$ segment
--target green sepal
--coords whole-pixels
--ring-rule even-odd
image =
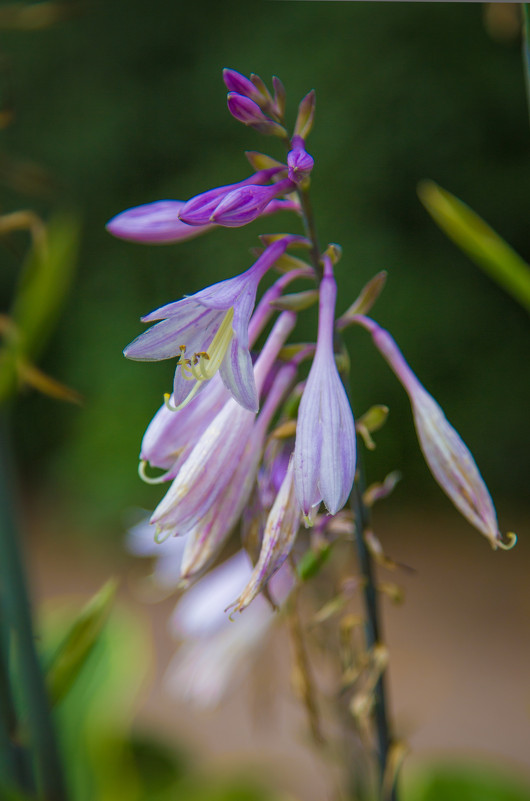
[[[269,304],[275,309],[299,312],[307,309],[314,305],[318,300],[319,296],[318,290],[314,289],[303,291],[295,293],[283,295]]]
[[[352,318],[356,315],[365,315],[370,311],[381,293],[385,284],[387,275],[386,271],[382,271],[377,274],[365,285],[356,299],[348,309],[337,319],[336,324],[337,330],[342,330],[355,322]]]

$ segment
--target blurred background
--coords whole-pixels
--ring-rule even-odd
[[[482,754],[512,757],[519,770],[530,772],[528,670],[527,524],[530,435],[528,420],[528,315],[470,261],[435,226],[415,194],[419,180],[431,178],[469,204],[526,259],[530,259],[528,216],[528,121],[517,7],[451,3],[285,2],[183,2],[115,0],[111,3],[39,3],[40,13],[23,25],[9,2],[0,5],[0,76],[14,118],[1,134],[2,213],[31,206],[46,219],[59,208],[81,216],[82,238],[76,274],[65,308],[40,363],[44,370],[83,394],[83,406],[62,405],[34,392],[22,395],[15,408],[15,445],[36,595],[43,598],[62,592],[93,592],[111,570],[125,577],[122,593],[134,604],[135,575],[147,568],[126,562],[123,544],[127,509],[155,506],[161,492],[140,482],[135,469],[142,433],[171,384],[174,365],[128,363],[120,352],[142,329],[141,314],[249,267],[257,234],[293,228],[290,217],[276,217],[236,230],[220,230],[179,246],[147,247],[117,241],[105,232],[105,222],[125,208],[163,198],[185,199],[208,188],[242,179],[250,172],[242,151],[263,150],[279,157],[281,147],[232,120],[226,109],[222,67],[257,73],[268,83],[274,73],[285,83],[292,122],[299,99],[312,87],[317,91],[317,119],[307,147],[316,160],[311,187],[321,241],[341,243],[338,311],[342,312],[376,271],[388,270],[387,285],[373,316],[392,332],[415,371],[469,445],[496,502],[502,530],[517,529],[523,541],[513,553],[490,554],[487,544],[457,517],[427,471],[416,443],[407,398],[362,331],[348,332],[354,409],[358,415],[376,402],[390,405],[390,417],[366,463],[371,482],[398,468],[404,479],[382,511],[378,533],[393,556],[417,568],[404,609],[388,611],[393,690],[402,735],[412,739],[415,751],[474,747]],[[144,698],[143,715],[177,739],[192,730],[195,745],[208,742],[227,722],[177,725],[158,684]],[[170,605],[142,611],[162,650],[156,662],[159,678],[171,651],[163,627]],[[0,275],[1,311],[8,307],[17,273],[16,251],[6,245]],[[442,712],[452,697],[458,709],[465,697],[471,729]],[[309,800],[311,789],[291,777],[286,786]],[[476,648],[470,645],[475,622],[481,631]],[[411,679],[411,659],[426,687]],[[478,714],[492,708],[486,725]],[[456,642],[469,648],[464,660]]]

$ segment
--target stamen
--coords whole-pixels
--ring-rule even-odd
[[[154,540],[156,544],[161,544],[169,538],[171,534],[171,529],[162,530],[158,525],[155,530]]]
[[[501,541],[497,541],[496,545],[503,550],[510,550],[516,545],[517,541],[517,535],[513,532],[507,532],[505,536],[508,540],[507,544]]]
[[[140,460],[138,468],[138,472],[141,479],[146,483],[151,484],[155,484],[162,483],[168,480],[166,478],[167,473],[154,477],[149,476],[146,472],[146,468],[148,464],[148,460]],[[168,399],[171,396],[167,395]]]
[[[193,354],[192,358],[185,358],[186,345],[179,346],[180,355],[176,366],[181,368],[181,373],[184,379],[189,380],[195,379],[196,383],[188,395],[180,405],[174,406],[169,402],[170,394],[164,394],[164,402],[167,408],[173,411],[177,411],[187,405],[196,394],[203,381],[210,380],[220,368],[233,336],[232,324],[235,311],[231,307],[226,313],[217,331],[210,344],[209,351],[199,351]]]

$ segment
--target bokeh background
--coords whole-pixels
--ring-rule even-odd
[[[184,199],[210,187],[239,180],[249,173],[243,150],[265,150],[279,156],[279,146],[236,123],[227,112],[220,70],[227,65],[247,74],[279,75],[286,86],[291,121],[300,98],[313,87],[317,95],[317,119],[307,147],[316,159],[312,188],[320,238],[341,244],[339,311],[344,310],[376,271],[388,270],[387,285],[373,315],[390,329],[411,364],[471,448],[496,501],[503,530],[524,526],[529,503],[528,315],[445,238],[420,204],[415,190],[420,179],[432,179],[468,203],[526,259],[530,259],[528,216],[528,114],[516,11],[469,3],[277,2],[185,2],[116,0],[105,3],[64,3],[65,17],[49,27],[0,31],[4,89],[14,101],[15,121],[2,132],[3,212],[30,206],[46,217],[59,208],[77,213],[82,221],[82,239],[76,276],[66,306],[40,365],[84,396],[83,407],[61,405],[33,392],[21,396],[15,410],[15,453],[34,538],[42,531],[47,547],[32,559],[41,594],[83,586],[80,554],[90,550],[96,575],[121,561],[126,510],[133,506],[154,507],[160,492],[139,482],[136,466],[141,434],[170,384],[174,365],[127,363],[121,349],[143,329],[138,317],[156,307],[247,268],[258,233],[292,228],[292,219],[279,217],[236,230],[220,230],[179,246],[145,247],[115,240],[104,231],[107,220],[125,208],[161,198]],[[416,443],[406,396],[361,330],[347,334],[355,411],[360,414],[375,402],[390,405],[390,417],[366,463],[370,481],[398,467],[404,479],[387,504],[382,526],[388,545],[427,562],[453,580],[461,535],[473,551],[462,563],[463,581],[472,581],[477,564],[490,568],[513,555],[477,555],[488,546],[455,516],[426,469]],[[16,277],[17,253],[4,247],[0,286],[2,309],[7,308]],[[521,658],[509,649],[528,634],[528,601],[519,585],[513,603],[525,612],[503,655],[508,662]],[[8,166],[15,161],[27,164],[27,182],[13,186]],[[487,585],[476,592],[497,599],[496,608],[509,618],[510,606]],[[434,559],[426,538],[429,524],[443,546]],[[443,618],[443,599],[451,592],[446,582],[432,608]],[[50,570],[65,547],[68,554],[61,577]],[[524,543],[513,559],[528,566]],[[411,529],[404,521],[403,509],[413,510]],[[476,702],[483,709],[491,686]],[[417,623],[405,617],[410,634]]]

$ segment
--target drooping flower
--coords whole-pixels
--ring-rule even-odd
[[[456,507],[470,523],[488,538],[493,548],[502,545],[495,509],[492,500],[471,453],[456,431],[448,421],[439,405],[425,389],[407,363],[391,335],[371,319],[360,314],[351,319],[369,331],[375,344],[407,392],[411,404],[418,440],[426,461],[435,479]]]
[[[237,682],[249,667],[253,658],[258,652],[277,617],[264,598],[258,598],[246,614],[231,621],[224,611],[240,586],[247,581],[252,571],[252,566],[246,553],[240,551],[211,571],[186,592],[175,608],[170,625],[172,632],[182,643],[167,672],[166,677],[170,690],[177,696],[202,707],[216,705]],[[272,591],[277,602],[283,603],[293,587],[292,575],[287,564],[273,579]]]
[[[160,321],[137,338],[123,351],[128,358],[143,361],[154,361],[178,357],[173,389],[174,402],[177,408],[191,400],[204,382],[212,378],[218,370],[225,385],[240,405],[254,413],[258,408],[258,400],[248,345],[248,325],[255,302],[257,287],[264,274],[285,251],[289,243],[300,238],[293,236],[287,236],[272,243],[249,269],[240,275],[213,285],[191,296],[163,306],[141,319],[145,322]]]
[[[232,529],[241,516],[248,502],[256,479],[266,433],[271,420],[296,374],[296,364],[292,362],[283,366],[278,372],[266,396],[265,401],[231,476],[218,500],[188,535],[186,548],[182,562],[182,575],[184,579],[190,579],[201,573],[219,553]],[[230,465],[226,464],[226,470],[230,470]]]
[[[180,468],[168,491],[153,513],[151,520],[160,531],[182,535],[198,525],[226,488],[239,463],[253,428],[255,415],[231,398],[213,419],[195,444],[191,452]],[[294,325],[296,317],[292,312],[284,312],[277,320],[254,366],[255,383],[258,393],[282,346]]]
[[[324,256],[324,276],[320,285],[318,335],[315,355],[299,407],[294,457],[294,467],[296,492],[306,523],[310,524],[317,512],[321,500],[331,514],[335,514],[344,506],[352,489],[355,471],[356,452],[355,431],[352,410],[336,366],[333,347],[335,302],[337,289],[330,258]]]
[[[294,486],[294,462],[291,457],[288,468],[267,520],[264,533],[259,559],[246,586],[232,606],[235,611],[243,611],[254,600],[276,572],[280,569],[292,549],[300,524],[301,513]]]

